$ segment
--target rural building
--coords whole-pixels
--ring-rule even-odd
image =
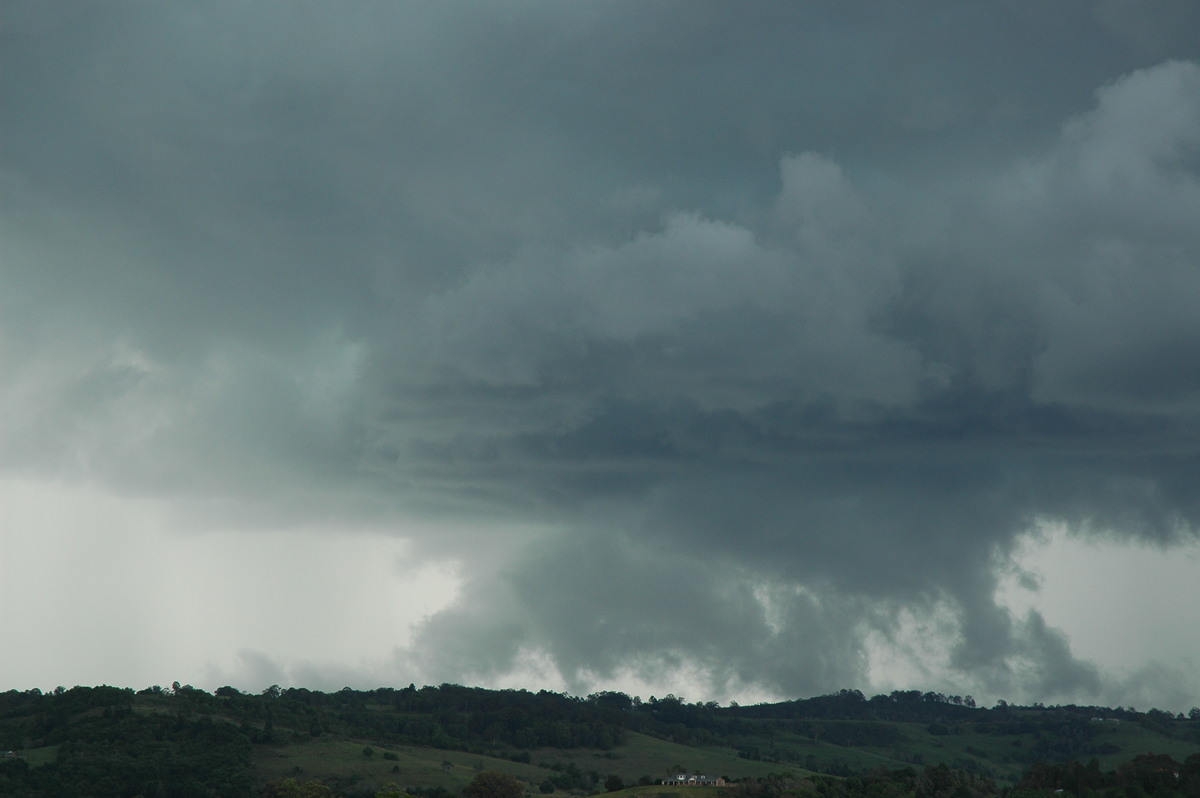
[[[690,774],[679,774],[675,776],[668,778],[662,780],[661,784],[671,786],[723,786],[727,783],[723,777],[712,777],[704,775]]]

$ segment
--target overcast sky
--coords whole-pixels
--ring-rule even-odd
[[[0,689],[86,684],[341,688],[450,682],[745,701],[808,696],[843,688],[932,690],[995,699],[1184,709],[1200,703],[1200,8],[1192,0],[1015,2],[352,2],[6,2],[0,10],[0,595],[4,634]]]

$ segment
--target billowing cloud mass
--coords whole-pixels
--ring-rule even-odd
[[[325,552],[329,572],[287,577],[287,590],[391,601],[319,544],[379,557],[379,538],[404,547],[396,583],[446,572],[444,599],[362,633],[370,648],[339,640],[316,659],[235,625],[248,608],[227,608],[230,632],[191,665],[202,678],[271,681],[545,683],[582,693],[603,685],[728,698],[807,695],[844,687],[926,687],[987,696],[1183,705],[1200,691],[1184,647],[1150,652],[1133,664],[1078,645],[1044,601],[1026,553],[1041,540],[1192,552],[1200,523],[1200,141],[1200,6],[1115,1],[1047,4],[643,3],[70,4],[9,3],[0,24],[0,482],[90,491],[153,508],[161,546],[217,536],[237,552]],[[210,551],[154,590],[236,593],[252,573],[220,567]],[[1133,592],[1156,575],[1096,572],[1077,583],[1079,601],[1099,583]],[[129,540],[80,511],[65,540]],[[45,612],[65,622],[75,580],[64,566]],[[12,511],[3,520],[5,539],[32,534],[38,518]],[[294,618],[272,603],[272,624],[305,635],[305,599]],[[110,564],[116,574],[154,565],[136,554]],[[1108,651],[1123,649],[1133,627],[1114,623]]]

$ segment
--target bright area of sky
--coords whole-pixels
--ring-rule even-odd
[[[689,2],[245,4],[9,2],[0,13],[0,599],[5,621],[0,690],[82,684],[340,688],[441,682],[750,701],[858,690],[923,689],[993,700],[1096,703],[1187,711],[1200,693],[1200,127],[1200,6],[1190,2],[747,4]]]
[[[452,561],[415,562],[393,530],[298,528],[250,533],[221,529],[181,535],[173,532],[168,513],[157,501],[122,498],[89,488],[8,480],[0,488],[6,528],[26,531],[7,539],[3,606],[20,609],[7,615],[8,634],[22,645],[3,667],[7,684],[45,689],[73,684],[166,685],[177,679],[209,690],[230,683],[255,691],[273,684],[313,685],[316,689],[365,688],[396,683],[409,673],[396,650],[412,643],[414,628],[436,611],[453,604],[461,581]],[[1114,542],[1098,544],[1071,539],[1060,531],[1047,530],[1026,540],[1014,563],[1027,582],[1011,576],[1001,584],[999,601],[1020,615],[1034,609],[1067,635],[1077,656],[1105,664],[1117,685],[1106,695],[1137,707],[1184,705],[1193,686],[1173,671],[1178,687],[1141,688],[1145,672],[1172,663],[1191,669],[1200,664],[1200,627],[1194,607],[1200,606],[1200,546],[1161,549]],[[946,683],[943,658],[914,630],[903,641],[871,648],[870,683],[880,691]],[[710,685],[685,668],[659,680],[640,679],[633,672],[598,680],[593,689],[622,689],[634,694],[709,696]],[[565,690],[568,686],[549,664],[528,658],[504,678],[483,679],[489,686]],[[721,697],[725,700],[777,700],[778,691],[753,689]],[[978,696],[989,704],[1007,695]]]

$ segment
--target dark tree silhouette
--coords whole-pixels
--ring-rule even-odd
[[[511,775],[497,771],[485,771],[478,774],[463,790],[464,798],[523,798],[524,792],[524,786],[518,779]]]

